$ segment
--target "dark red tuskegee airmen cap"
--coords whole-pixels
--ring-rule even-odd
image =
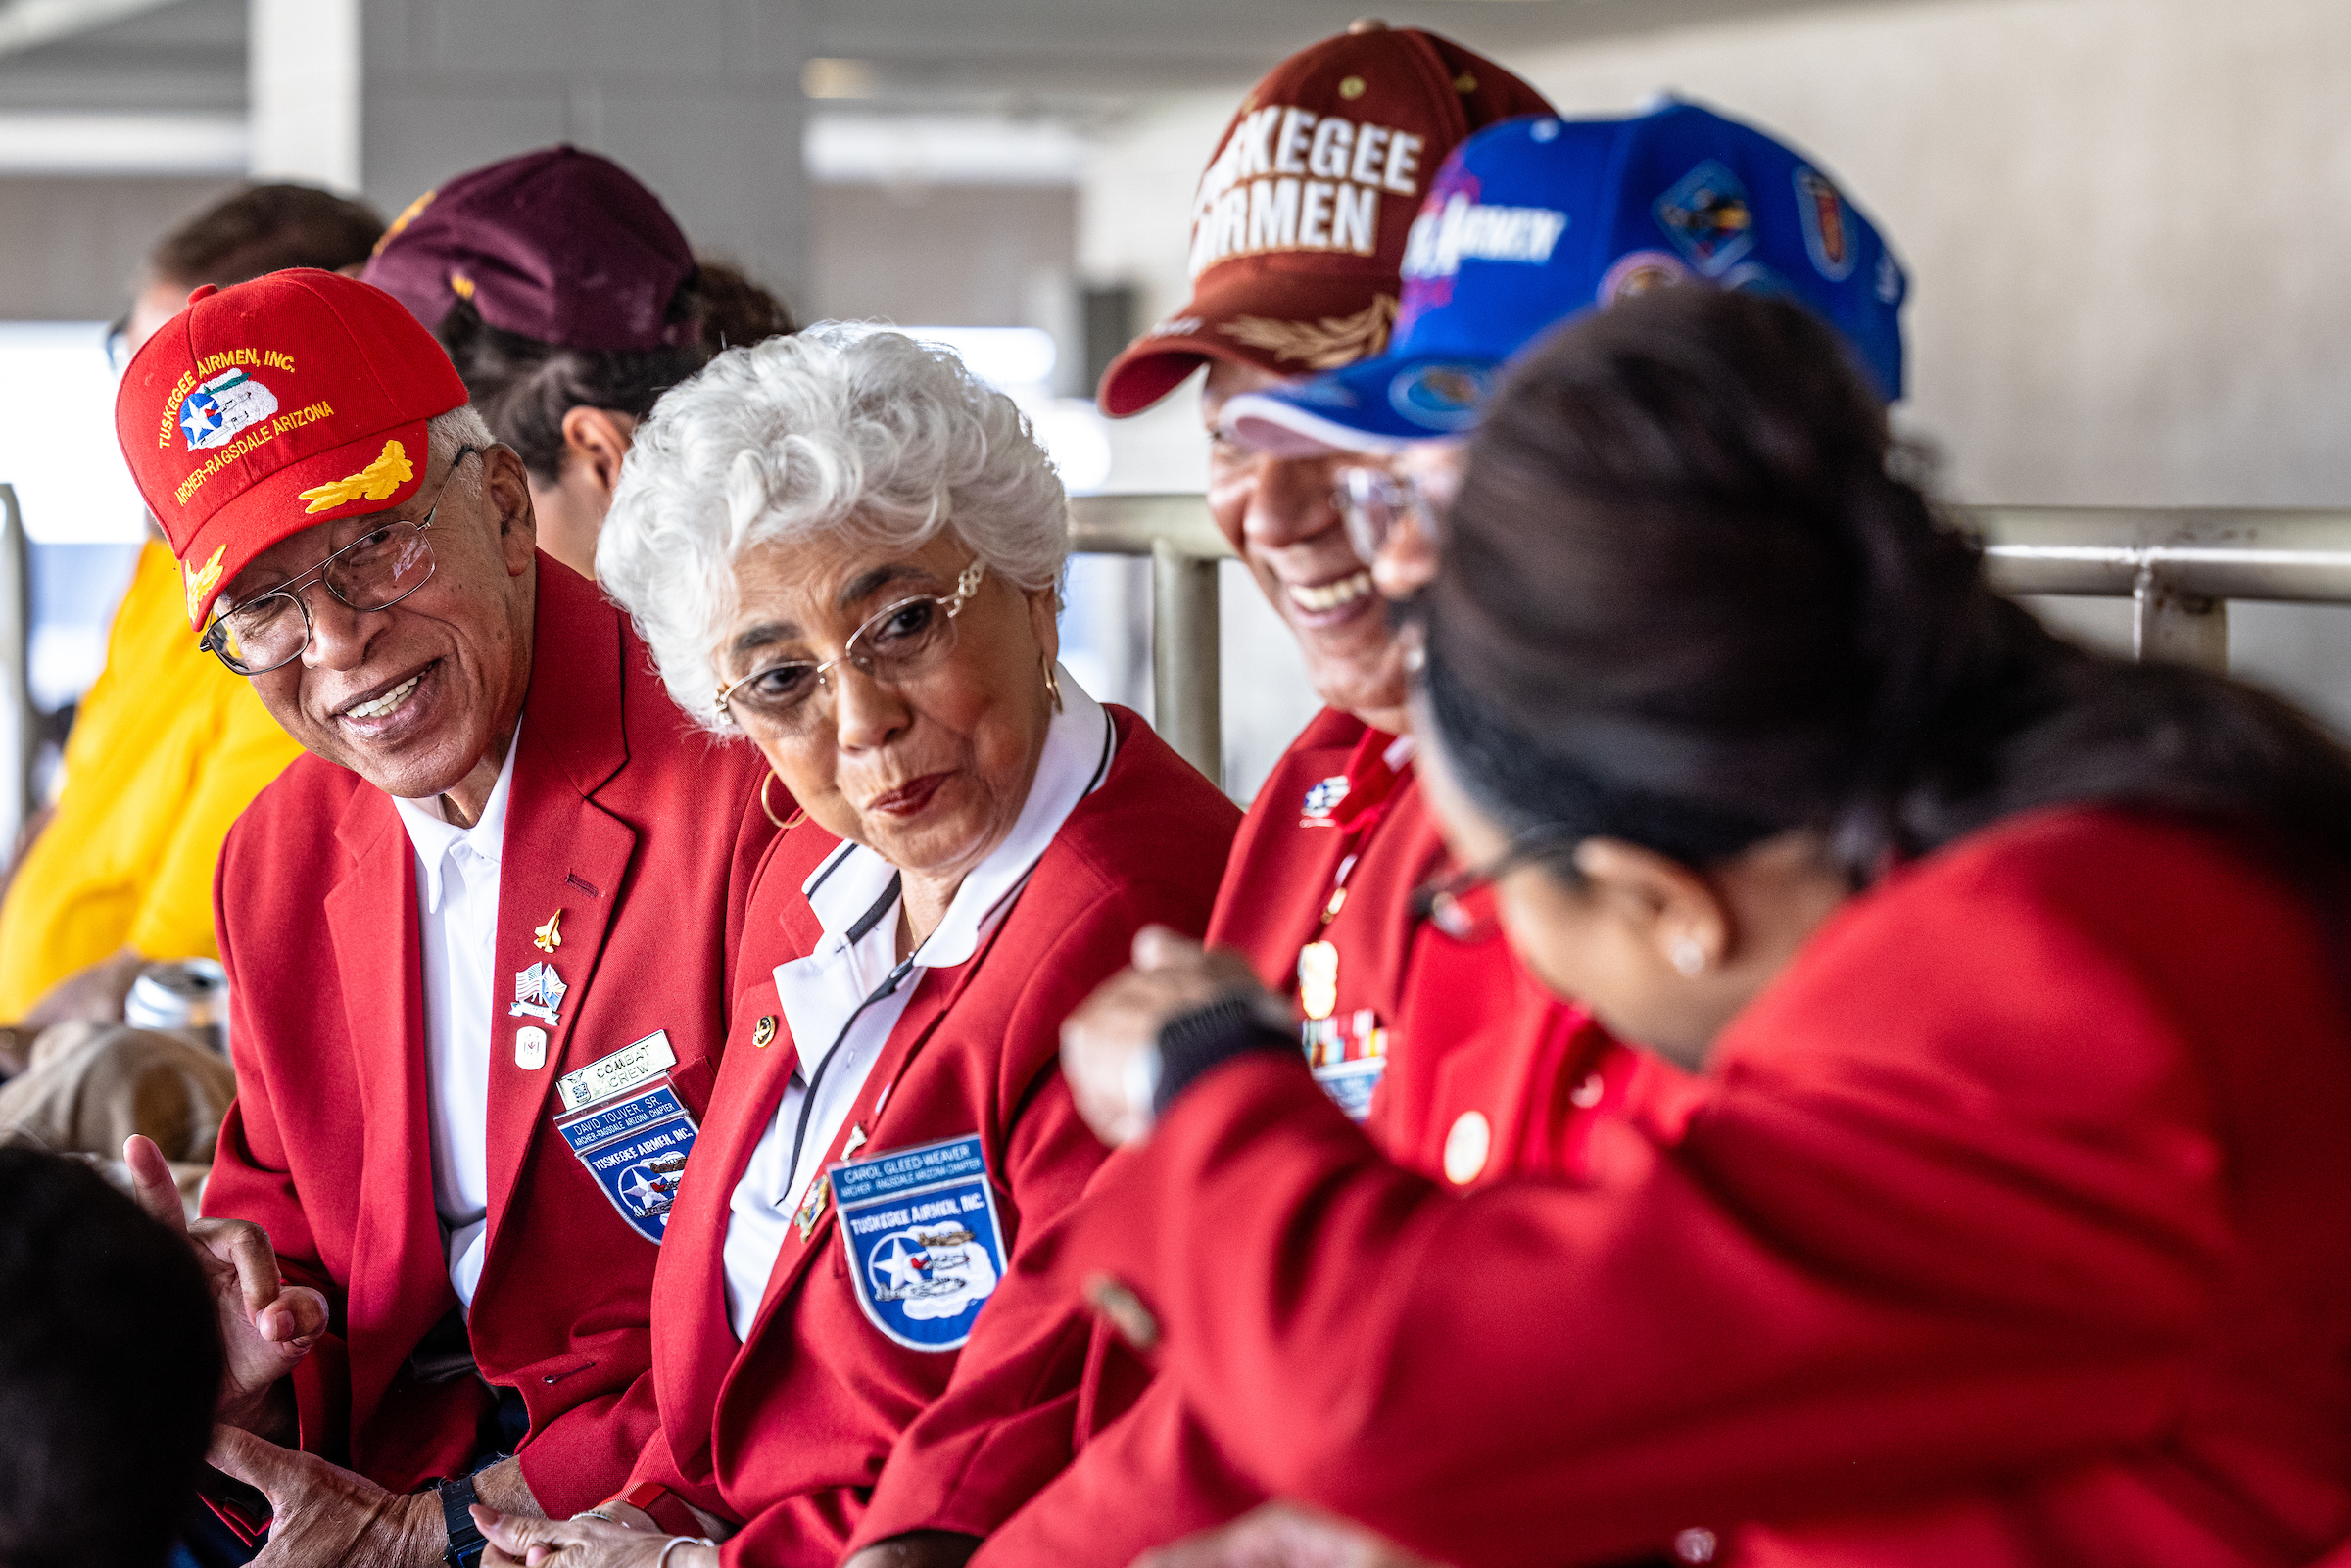
[[[1236,359],[1289,377],[1329,370],[1383,352],[1398,308],[1405,244],[1428,183],[1453,148],[1476,129],[1506,119],[1554,113],[1540,93],[1504,68],[1434,33],[1366,20],[1282,61],[1246,96],[1201,178],[1193,201],[1188,302],[1130,344],[1107,368],[1098,394],[1103,411],[1115,419],[1139,412],[1170,393],[1208,358]]]
[[[460,297],[470,302],[488,325],[545,343],[591,350],[643,351],[693,340],[697,324],[668,318],[677,291],[697,269],[687,239],[659,198],[614,162],[564,144],[512,158],[464,173],[416,199],[387,228],[361,277],[397,297],[426,326],[437,329]]]
[[[367,283],[316,269],[291,269],[220,290],[206,286],[141,349],[124,373],[115,405],[118,438],[138,488],[180,562],[190,622],[201,630],[221,588],[270,546],[319,522],[395,507],[417,490],[428,462],[427,420],[467,403],[467,391],[438,342],[398,300]]]

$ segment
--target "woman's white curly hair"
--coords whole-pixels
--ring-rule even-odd
[[[826,323],[727,352],[662,397],[636,435],[597,546],[597,572],[603,591],[632,615],[673,698],[701,725],[717,732],[715,648],[738,611],[734,568],[745,551],[829,535],[888,551],[911,550],[948,529],[996,574],[1028,591],[1057,586],[1069,549],[1066,495],[1052,464],[1013,401],[977,381],[949,350],[857,324]]]

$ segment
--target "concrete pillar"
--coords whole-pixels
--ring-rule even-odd
[[[251,171],[256,178],[295,180],[350,193],[360,190],[361,179],[361,0],[249,0],[249,110]]]

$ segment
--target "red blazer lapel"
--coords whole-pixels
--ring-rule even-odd
[[[740,1347],[728,1323],[723,1254],[731,1197],[753,1152],[776,1117],[798,1058],[787,1029],[772,978],[739,996],[723,1064],[724,1087],[713,1095],[672,1214],[655,1286],[655,1313],[665,1325],[656,1345],[655,1368],[659,1404],[673,1454],[688,1475],[695,1474],[710,1439],[712,1409]],[[767,1047],[751,1045],[759,1019],[774,1019],[778,1030]]]
[[[562,1074],[633,1042],[582,1033],[577,1027],[637,845],[637,832],[595,804],[592,794],[626,762],[619,620],[583,579],[541,559],[532,685],[520,729],[502,857],[497,960],[494,970],[487,1127],[490,1224],[485,1275],[496,1266],[501,1226],[538,1118],[556,1110],[552,1086]],[[552,966],[565,987],[553,1025],[537,1016],[512,1014],[515,977],[536,964]],[[523,1028],[536,1026],[549,1034],[543,1067],[528,1069],[517,1063],[516,1039]],[[560,911],[543,949],[538,935]]]
[[[426,1080],[421,960],[413,849],[389,801],[372,788],[355,792],[338,825],[337,840],[352,861],[323,903],[335,953],[346,1028],[357,1060],[366,1130],[357,1159],[360,1197],[347,1298],[355,1431],[366,1431],[370,1414],[417,1340],[456,1304],[433,1198]]]
[[[853,1129],[864,1131],[859,1153],[878,1149],[883,1143],[882,1115],[875,1110],[936,1029],[991,951],[996,933],[992,931],[970,960],[950,973],[926,972],[881,1057],[869,1072],[851,1112],[836,1134],[815,1179],[823,1182],[825,1170],[844,1158],[843,1148]],[[771,1272],[756,1320],[744,1342],[747,1345],[759,1335],[811,1261],[830,1243],[835,1217],[829,1196],[818,1220],[804,1239],[794,1225]]]

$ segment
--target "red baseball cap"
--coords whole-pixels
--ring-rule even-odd
[[[1246,96],[1203,174],[1192,208],[1190,300],[1125,349],[1104,373],[1098,400],[1111,418],[1138,413],[1169,394],[1209,357],[1242,361],[1290,377],[1328,370],[1382,352],[1397,309],[1406,240],[1429,181],[1452,149],[1473,131],[1505,119],[1555,113],[1540,93],[1506,69],[1434,33],[1366,20],[1284,60]]]
[[[143,498],[181,563],[189,620],[201,629],[219,589],[275,543],[324,520],[393,508],[418,490],[428,459],[426,421],[468,402],[467,391],[439,344],[392,295],[355,279],[316,269],[290,269],[220,290],[206,286],[143,346],[123,374],[116,405],[117,437]]]
[[[428,326],[436,330],[460,297],[469,300],[490,326],[545,343],[589,350],[644,351],[693,340],[698,324],[669,319],[677,290],[697,270],[688,240],[658,197],[613,161],[565,144],[512,158],[464,173],[416,199],[384,232],[361,277],[391,293]]]

